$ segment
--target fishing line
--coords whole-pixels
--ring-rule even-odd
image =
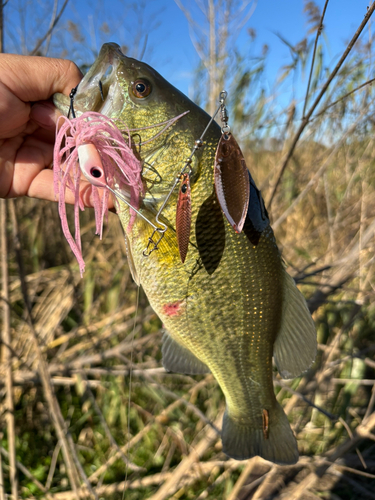
[[[133,129],[129,129],[129,132],[135,131],[136,132],[143,130],[146,130],[158,127],[164,125],[165,125],[163,129],[156,134],[150,138],[144,141],[140,141],[139,143],[135,143],[135,145],[140,147],[140,146],[148,143],[157,138],[164,133],[167,129],[173,125],[181,118],[191,112],[188,110],[179,115],[172,118],[168,120],[154,125]],[[135,134],[131,137],[133,137],[136,135],[140,136],[139,134]]]
[[[129,372],[129,387],[128,408],[127,429],[128,443],[130,443],[130,419],[131,397],[132,385],[133,363],[133,356],[135,333],[136,323],[138,314],[139,306],[140,290],[140,286],[138,286],[137,289],[136,301],[136,305],[133,326],[131,345],[130,363]],[[122,498],[124,499],[124,496],[127,488],[126,484],[128,476],[128,466],[126,466],[125,479],[123,494]],[[131,458],[130,447],[128,449],[127,455],[129,463],[131,462]],[[139,278],[141,278],[141,268],[140,270]]]

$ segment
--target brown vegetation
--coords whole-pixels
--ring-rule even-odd
[[[0,366],[0,500],[14,488],[22,498],[46,498],[60,500],[77,498],[178,499],[333,499],[374,498],[375,458],[375,384],[374,233],[375,229],[373,115],[373,93],[369,84],[326,110],[327,106],[365,82],[364,75],[370,64],[371,44],[358,43],[322,99],[291,156],[271,203],[270,214],[284,259],[305,294],[317,325],[319,349],[317,360],[304,377],[284,382],[275,371],[275,390],[297,436],[301,458],[297,465],[284,468],[256,458],[243,462],[230,460],[222,453],[219,432],[224,399],[212,376],[194,377],[164,373],[160,360],[161,323],[133,282],[126,262],[122,231],[115,215],[111,214],[103,242],[94,236],[94,220],[89,210],[83,214],[83,252],[87,265],[83,280],[61,232],[56,207],[50,203],[26,199],[7,202],[7,223],[2,225],[2,243],[8,240],[9,252],[2,251],[2,277],[9,273],[9,286],[4,278],[3,296],[10,309],[10,320],[5,312],[2,318],[2,362]],[[268,202],[301,122],[290,107],[276,116],[266,94],[260,111],[252,105],[237,112],[239,119],[246,114],[251,117],[248,135],[242,140],[250,169]],[[316,68],[312,88],[322,89],[326,76],[323,68]],[[18,487],[11,460],[17,460]]]

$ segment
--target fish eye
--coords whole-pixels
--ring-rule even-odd
[[[152,88],[150,83],[148,80],[144,79],[139,79],[134,82],[132,86],[132,91],[135,97],[139,98],[143,98],[148,96],[151,92]]]

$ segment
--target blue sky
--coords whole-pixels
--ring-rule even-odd
[[[268,69],[267,74],[271,84],[277,75],[277,71],[281,66],[290,63],[290,52],[274,33],[279,33],[293,44],[298,43],[306,34],[306,18],[303,12],[304,0],[258,0],[255,10],[246,27],[255,28],[257,35],[253,52],[260,53],[263,44],[268,44],[270,48],[268,59]],[[164,22],[165,29],[170,29],[170,35],[161,42],[158,52],[159,56],[153,55],[151,63],[165,76],[184,92],[188,91],[191,72],[198,61],[198,57],[190,41],[188,26],[184,16],[173,0],[165,2],[166,8]],[[326,15],[326,32],[329,43],[329,51],[333,61],[341,54],[346,41],[352,36],[362,20],[367,8],[368,0],[331,0]],[[246,35],[246,28],[241,33],[238,39],[238,44],[245,43]],[[167,62],[164,67],[157,62],[159,57],[165,58]],[[320,0],[316,3],[323,9],[324,2]]]
[[[190,94],[193,74],[199,60],[190,39],[188,24],[184,15],[173,0],[149,0],[144,2],[142,35],[149,31],[147,48],[143,59],[154,67],[172,83],[185,93]],[[131,2],[124,0],[111,0],[111,9],[107,7],[108,3],[95,0],[70,0],[58,32],[62,41],[64,34],[61,28],[70,20],[75,22],[86,38],[84,43],[77,42],[67,53],[67,57],[77,61],[81,55],[90,63],[94,58],[94,52],[99,50],[103,41],[112,41],[132,47],[136,32],[135,27],[138,21],[129,6]],[[244,48],[248,46],[247,28],[255,29],[257,36],[251,50],[254,55],[260,54],[262,46],[266,43],[269,47],[266,77],[271,87],[277,77],[279,68],[290,62],[289,50],[278,38],[275,33],[279,33],[294,45],[306,35],[306,18],[303,12],[304,0],[258,0],[253,14],[237,39],[238,46]],[[330,0],[326,16],[325,31],[328,42],[328,56],[333,65],[341,53],[346,41],[351,37],[362,20],[370,0]],[[15,48],[14,37],[20,23],[20,11],[26,18],[26,23],[47,5],[47,1],[29,0],[9,0],[5,10],[7,32],[5,46],[10,51],[20,52],[21,48]],[[103,34],[99,28],[105,20],[108,24],[110,33]],[[37,39],[38,28],[43,29],[41,21],[37,21],[32,29]],[[45,11],[41,16],[47,25],[51,14]],[[193,4],[195,0],[181,0],[186,5]],[[324,0],[315,2],[323,9]],[[142,6],[142,0],[135,4]]]

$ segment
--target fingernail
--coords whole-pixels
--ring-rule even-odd
[[[60,114],[56,108],[52,104],[48,103],[36,103],[31,107],[30,117],[42,127],[45,128],[54,128],[56,125],[56,119]]]

